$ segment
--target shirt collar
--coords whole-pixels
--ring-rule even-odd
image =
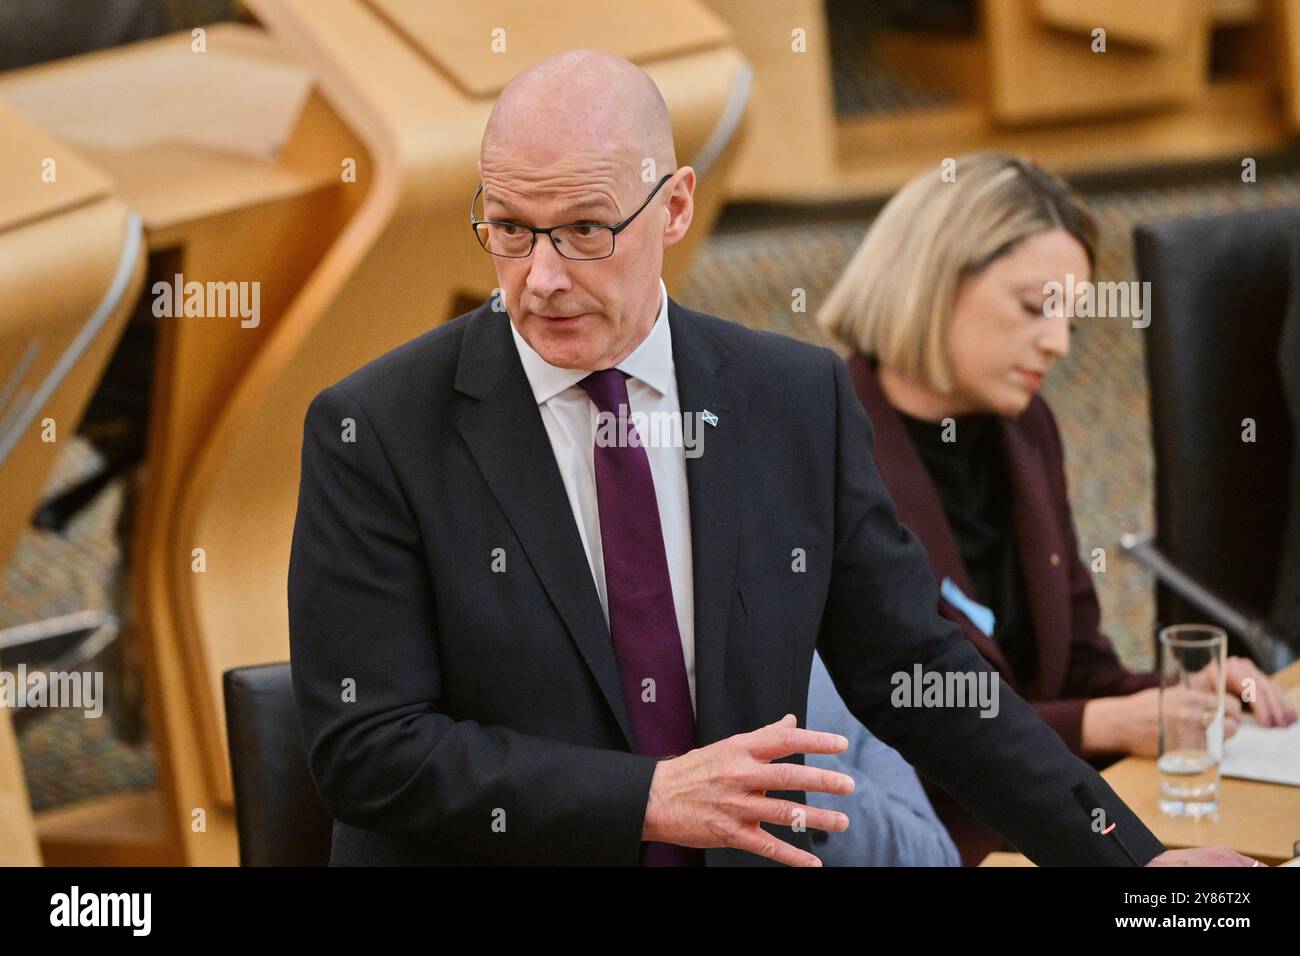
[[[660,306],[657,318],[649,333],[627,357],[616,366],[621,370],[650,386],[662,395],[667,394],[674,372],[670,329],[667,314],[667,297],[666,288],[661,277],[659,281],[660,293]],[[540,405],[566,389],[575,385],[589,374],[589,370],[561,368],[548,363],[527,343],[510,320],[511,332],[521,361],[536,401]]]

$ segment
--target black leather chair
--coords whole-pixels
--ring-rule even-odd
[[[1268,671],[1288,661],[1300,647],[1300,437],[1300,207],[1245,211],[1137,225],[1134,236],[1139,278],[1151,282],[1150,326],[1144,331],[1156,478],[1156,531],[1154,544],[1138,554],[1159,576],[1157,616],[1161,625],[1217,618],[1232,634],[1231,652],[1249,654]],[[1242,441],[1243,419],[1255,420],[1255,441]]]
[[[289,663],[280,663],[231,669],[222,674],[236,810],[241,866],[328,866],[331,844],[332,820],[309,774],[294,698]]]

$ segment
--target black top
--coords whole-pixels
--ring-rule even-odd
[[[992,415],[973,414],[954,417],[951,429],[898,412],[935,485],[974,593],[966,596],[993,611],[995,624],[993,638],[1002,650],[1021,685],[1036,672],[1036,650],[1014,529],[1011,491],[997,436],[997,424]]]

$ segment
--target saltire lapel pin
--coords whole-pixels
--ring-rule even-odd
[[[718,416],[707,409],[704,409],[702,413],[702,417],[706,424],[712,427],[716,427],[718,423]]]

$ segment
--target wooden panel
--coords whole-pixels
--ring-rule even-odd
[[[192,53],[187,32],[84,56],[56,61],[0,75],[0,97],[27,120],[70,141],[112,179],[117,191],[144,218],[146,229],[155,231],[256,203],[307,192],[327,182],[338,183],[337,162],[287,168],[277,160],[307,103],[312,81],[310,72],[276,51],[261,30],[235,23],[208,27],[206,53]],[[0,173],[9,158],[0,154]]]
[[[1090,36],[1093,29],[1100,27],[1106,29],[1108,40],[1165,50],[1173,49],[1186,38],[1200,0],[1159,0],[1153,3],[1134,3],[1129,0],[1037,0],[1038,13],[1043,23],[1049,26]]]
[[[111,181],[75,150],[57,140],[3,101],[3,87],[0,87],[0,231],[81,205],[107,195]],[[54,159],[54,182],[45,182],[42,175],[46,159]]]
[[[1273,0],[1210,0],[1210,14],[1212,22],[1217,26],[1237,26],[1255,23],[1265,15],[1264,4]]]
[[[1300,0],[1274,0],[1274,12],[1275,32],[1277,36],[1278,58],[1281,64],[1282,81],[1287,119],[1293,129],[1300,130]]]
[[[491,3],[466,3],[462,0],[368,0],[384,16],[458,88],[481,100],[495,96],[516,73],[552,54],[574,48],[593,47],[615,53],[641,65],[690,52],[720,46],[730,41],[725,25],[694,0],[623,0],[617,4],[601,0],[568,0],[539,7],[533,0],[495,0]],[[504,48],[494,49],[494,35],[504,40]]]
[[[46,866],[177,866],[183,863],[178,846],[169,842],[168,814],[164,801],[157,790],[140,792],[125,791],[41,812],[36,815],[36,830]]]
[[[79,59],[75,69],[68,69],[68,60],[32,67],[5,75],[3,96],[10,104],[55,135],[73,142],[113,150],[129,150],[166,142],[182,142],[213,150],[264,159],[273,158],[287,136],[311,85],[310,73],[294,64],[225,47],[216,41],[224,34],[218,30],[203,53],[192,51],[187,33],[125,47],[120,55]]]
[[[1106,52],[1093,53],[1091,36],[1053,30],[1038,19],[1036,0],[984,0],[984,34],[989,45],[991,105],[994,117],[1006,123],[1021,123],[1103,115],[1196,101],[1203,93],[1207,82],[1208,19],[1203,0],[1195,0],[1197,14],[1187,19],[1183,36],[1167,50],[1150,51],[1108,41]]]
[[[8,709],[0,705],[0,866],[40,866],[41,860],[16,738]]]
[[[731,183],[732,193],[746,198],[770,193],[774,188],[788,190],[788,195],[796,195],[808,184],[823,184],[835,175],[835,121],[828,33],[822,0],[704,0],[732,29],[736,44],[754,69],[753,101],[747,137],[738,157]],[[796,28],[804,30],[805,53],[792,50],[792,33]]]
[[[881,30],[873,40],[875,53],[882,67],[902,77],[915,77],[918,83],[925,88],[938,90],[961,102],[986,102],[989,66],[986,45],[980,37],[943,34],[932,31],[910,30]]]

